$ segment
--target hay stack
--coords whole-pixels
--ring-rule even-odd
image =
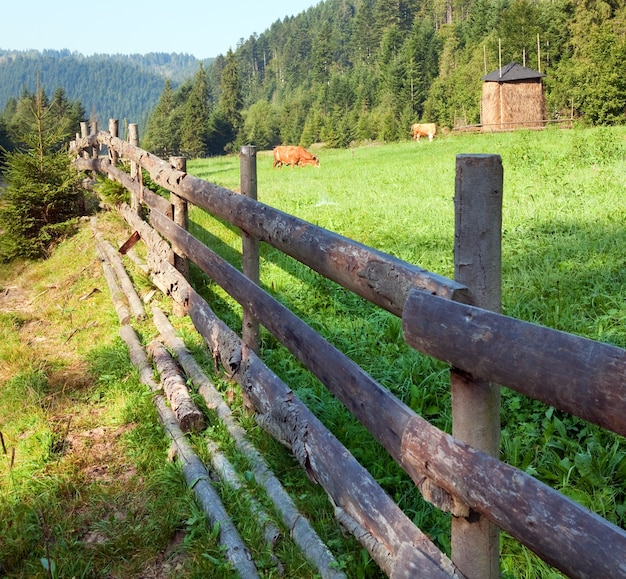
[[[493,131],[512,130],[522,128],[543,128],[545,116],[545,102],[542,79],[546,75],[526,68],[514,62],[483,77],[482,106],[481,122],[483,131]]]

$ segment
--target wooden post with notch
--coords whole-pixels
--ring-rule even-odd
[[[82,121],[81,123],[80,121],[81,136],[84,140],[85,139],[89,137],[89,127],[88,122],[84,121]],[[83,150],[82,156],[86,158],[90,157],[91,156],[87,149],[88,148],[84,149]]]
[[[502,161],[499,155],[457,155],[455,193],[455,237],[454,248],[455,280],[468,287],[472,305],[499,313],[501,309],[501,240],[503,177]],[[499,457],[500,437],[500,386],[482,381],[452,369],[451,374],[453,436],[494,457]],[[499,565],[499,530],[488,519],[471,510],[468,517],[453,517],[451,535],[452,561],[468,579],[494,579],[500,576]]]
[[[117,138],[118,136],[119,124],[117,119],[109,119],[109,134],[113,137]],[[108,152],[110,161],[112,166],[116,166],[118,161],[118,153],[112,148],[110,146]]]
[[[177,225],[188,231],[188,204],[186,200],[170,191],[170,202],[172,206],[173,220]],[[189,267],[189,262],[183,251],[173,245],[174,257],[174,266],[184,277],[188,281],[190,280]],[[181,156],[169,157],[169,162],[172,167],[179,171],[186,172],[186,158]],[[174,300],[175,313],[178,315],[185,315],[186,313],[182,307]]]
[[[241,146],[240,155],[240,189],[242,194],[252,199],[257,200],[257,174],[256,147],[251,145]],[[242,230],[242,268],[244,275],[258,285],[260,280],[259,240]],[[243,316],[242,337],[245,344],[257,354],[259,351],[260,332],[258,320],[248,311],[244,307]]]
[[[134,123],[128,125],[128,139],[130,144],[139,147],[139,137],[138,124]],[[130,174],[132,179],[139,182],[142,188],[141,168],[136,161],[131,161],[130,168]],[[136,212],[139,210],[140,200],[137,195],[131,192],[131,208]]]

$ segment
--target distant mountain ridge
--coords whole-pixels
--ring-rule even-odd
[[[71,100],[80,100],[89,118],[97,120],[101,127],[106,126],[110,117],[131,123],[137,122],[144,125],[163,90],[165,80],[169,79],[174,87],[196,74],[201,62],[208,67],[212,59],[201,61],[191,55],[175,53],[156,53],[124,55],[95,54],[88,56],[67,50],[19,51],[0,49],[0,111],[11,98],[18,98],[24,90],[35,92],[39,75],[41,84],[47,95],[51,96],[58,87],[62,87]]]

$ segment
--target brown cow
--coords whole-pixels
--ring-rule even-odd
[[[436,134],[436,127],[435,123],[424,123],[422,124],[416,123],[411,126],[411,131],[413,139],[419,141],[421,136],[428,137],[431,142]]]
[[[277,146],[274,150],[274,159],[273,168],[280,167],[284,164],[288,164],[293,168],[294,165],[304,166],[305,165],[312,165],[319,166],[319,158],[313,155],[300,146]]]

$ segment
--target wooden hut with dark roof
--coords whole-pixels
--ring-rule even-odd
[[[522,66],[515,62],[512,62],[482,77],[483,83],[481,107],[481,119],[482,131],[502,131],[523,128],[543,128],[546,108],[542,77],[546,74]]]

